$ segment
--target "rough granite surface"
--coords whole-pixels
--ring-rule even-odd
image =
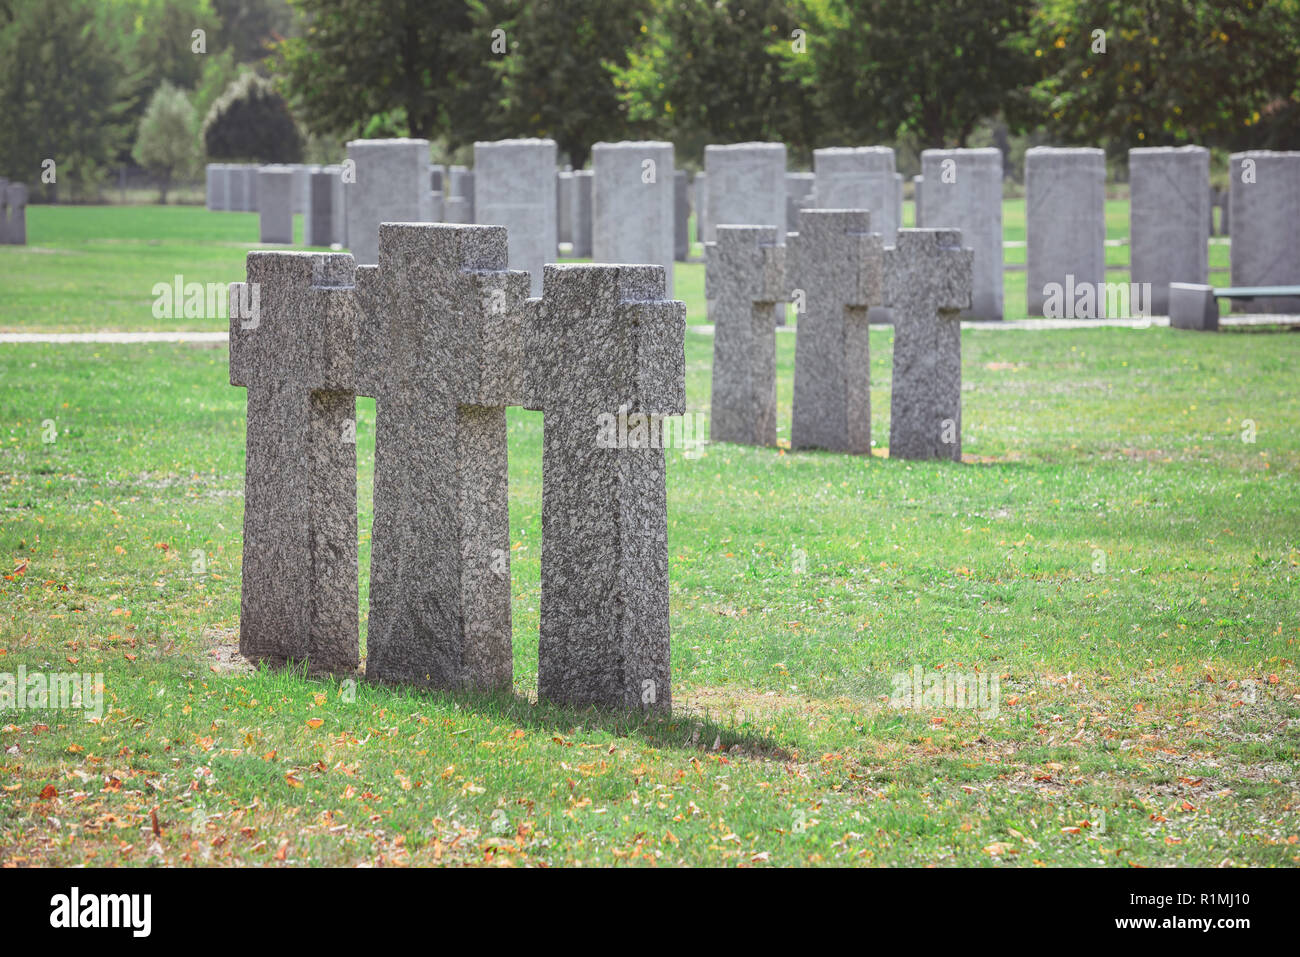
[[[658,265],[546,265],[542,298],[530,301],[526,405],[544,411],[542,588],[539,647],[539,696],[568,705],[669,711],[671,707],[669,640],[669,596],[664,449],[661,416],[684,413],[685,303],[665,299],[665,270]],[[600,441],[602,415],[627,418],[629,440],[617,448]]]
[[[376,440],[367,677],[443,689],[508,689],[512,683],[506,421],[505,408],[522,400],[522,304],[528,289],[527,273],[506,270],[507,240],[504,228],[472,225],[387,223],[379,227],[380,261],[377,267],[358,267],[357,296],[366,319],[358,340],[359,393],[376,397]]]
[[[970,307],[973,278],[973,250],[961,247],[961,231],[931,228],[899,230],[897,245],[884,251],[884,294],[894,314],[894,345],[889,454],[890,459],[961,459],[961,338],[960,311]]]
[[[251,661],[306,663],[312,671],[352,672],[358,665],[355,403],[350,382],[358,314],[346,292],[353,275],[351,255],[292,252],[250,252],[247,258],[247,282],[259,291],[254,298],[238,283],[230,285],[230,383],[247,388],[247,441],[240,636],[240,652]],[[256,302],[254,315],[243,315],[236,303]]]
[[[770,226],[718,226],[715,242],[706,244],[706,296],[714,301],[715,327],[710,414],[710,441],[763,446],[776,446],[776,373],[774,304],[787,300],[786,248],[778,243],[778,228]]]
[[[882,283],[883,239],[870,231],[870,214],[865,210],[802,209],[799,214],[799,231],[789,237],[793,266],[789,286],[800,291],[805,304],[797,323],[791,439],[791,448],[817,448],[859,454],[871,453],[868,310],[884,303]]]

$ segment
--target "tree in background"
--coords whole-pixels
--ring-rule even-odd
[[[184,91],[164,80],[152,97],[141,120],[133,154],[134,159],[156,177],[159,185],[161,204],[166,204],[168,189],[175,178],[184,179],[197,174],[202,158],[198,143],[195,111]]]
[[[505,54],[493,57],[492,64],[500,79],[502,108],[491,135],[529,135],[551,137],[576,169],[585,165],[594,142],[622,138],[627,128],[626,108],[615,85],[613,70],[628,67],[628,49],[640,38],[650,7],[650,0],[519,0],[512,4],[511,19],[498,26],[505,31]],[[475,22],[487,23],[480,13]]]
[[[1031,25],[1038,78],[1022,122],[1043,122],[1058,137],[1070,142],[1110,146],[1113,152],[1130,147],[1191,143],[1229,148],[1295,148],[1300,145],[1300,0],[1069,0],[1042,0]]]
[[[202,134],[206,154],[211,160],[273,163],[294,163],[300,161],[302,153],[302,138],[283,98],[274,88],[270,81],[251,73],[239,78],[211,107],[203,123]]]
[[[282,86],[311,131],[344,135],[367,131],[397,133],[423,138],[464,135],[467,123],[453,123],[453,117],[469,121],[498,101],[488,64],[492,40],[485,30],[480,36],[474,30],[493,17],[486,4],[471,4],[463,0],[300,0],[297,6],[302,19],[300,35],[275,43],[275,68]],[[386,118],[378,130],[370,124],[374,117]]]
[[[202,75],[192,95],[191,100],[197,117],[205,118],[213,103],[237,80],[248,73],[254,72],[251,66],[237,61],[233,46],[227,48],[206,58]]]
[[[981,120],[995,115],[1020,95],[1018,91],[1031,80],[1032,56],[1025,34],[1033,9],[1032,0],[951,0],[939,7],[926,0],[808,0],[805,6],[808,36],[807,53],[786,52],[787,74],[802,81],[816,104],[819,145],[891,141],[900,133],[915,133],[923,148],[961,147]]]
[[[775,0],[657,0],[651,20],[624,69],[616,70],[617,82],[627,107],[629,123],[642,135],[656,135],[676,142],[682,155],[699,156],[706,143],[781,139],[798,151],[811,143],[817,119],[810,114],[807,81],[787,68],[783,52],[797,42],[794,33],[804,22],[789,4]]]
[[[0,4],[0,102],[3,106],[3,133],[0,137],[0,175],[27,183],[33,197],[56,201],[61,186],[70,186],[75,194],[91,195],[131,133],[124,116],[122,55],[104,8],[92,0],[61,0],[56,4],[37,0],[10,0]],[[56,181],[42,183],[43,161],[53,160]]]
[[[294,14],[288,0],[211,0],[211,5],[221,21],[220,41],[221,48],[230,52],[236,63],[252,63],[265,58],[274,39],[292,36],[296,28]]]

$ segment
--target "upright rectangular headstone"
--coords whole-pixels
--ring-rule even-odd
[[[431,191],[443,193],[445,197],[448,192],[449,184],[447,181],[447,169],[444,164],[429,164],[430,182],[430,187]]]
[[[866,209],[870,214],[873,231],[880,233],[886,245],[892,244],[895,232],[901,224],[898,215],[898,186],[896,175],[894,149],[887,147],[834,147],[814,150],[815,197],[818,209]]]
[[[0,244],[9,244],[8,231],[8,197],[7,192],[8,182],[7,178],[0,177]]]
[[[24,183],[9,182],[5,190],[6,194],[7,220],[5,227],[5,243],[16,245],[27,245],[27,239],[25,215],[28,200],[27,187]]]
[[[449,191],[445,191],[445,195],[448,199],[455,198],[458,202],[456,207],[458,214],[462,213],[468,218],[456,221],[466,223],[473,223],[475,212],[475,177],[474,172],[466,167],[458,165],[454,165],[448,168]]]
[[[903,174],[895,172],[895,211],[894,220],[901,229],[903,225],[904,180]]]
[[[706,296],[714,302],[714,341],[710,413],[710,440],[761,446],[776,446],[776,381],[774,304],[787,300],[786,248],[778,243],[779,226],[719,226],[713,243],[705,244]]]
[[[868,210],[873,231],[880,234],[885,245],[892,245],[896,233],[901,224],[898,202],[895,153],[891,147],[873,146],[869,147],[833,147],[814,150],[815,198],[818,209]],[[870,310],[869,319],[870,323],[889,324],[893,319],[889,309],[877,306]]]
[[[347,158],[354,163],[355,181],[345,181],[347,227],[348,242],[358,265],[378,263],[378,226],[385,222],[429,222],[432,218],[431,195],[428,185],[429,142],[423,139],[350,140],[347,144]]]
[[[824,449],[857,454],[870,454],[869,310],[883,303],[882,276],[883,240],[870,230],[870,214],[865,210],[802,209],[799,216],[798,233],[790,237],[793,269],[790,284],[804,303],[797,320],[791,447]]]
[[[358,594],[354,371],[352,343],[358,332],[358,313],[336,294],[352,283],[353,261],[351,255],[290,252],[249,252],[247,259],[247,282],[230,285],[230,382],[247,388],[247,440],[239,652],[249,660],[277,665],[305,662],[312,671],[354,672],[358,663]]]
[[[983,320],[1000,320],[1004,318],[1003,244],[1002,229],[1002,153],[996,148],[979,149],[923,150],[921,158],[925,188],[922,205],[918,204],[918,224],[928,227],[958,229],[965,246],[974,250],[974,283],[971,307],[962,317]]]
[[[1157,315],[1169,315],[1169,287],[1171,282],[1205,284],[1208,279],[1208,232],[1212,209],[1209,202],[1209,150],[1198,146],[1135,148],[1129,150],[1130,211],[1129,230],[1131,283],[1151,283],[1150,311]],[[979,255],[977,250],[976,268],[978,277]]]
[[[335,174],[333,189],[334,193],[333,208],[335,212],[335,241],[345,248],[348,244],[347,233],[347,191],[344,173],[345,167],[341,164],[336,166],[332,165],[324,168]]]
[[[578,707],[593,705],[670,712],[669,597],[663,416],[684,413],[685,303],[665,299],[666,275],[663,267],[631,265],[546,264],[542,299],[530,301],[526,405],[544,411],[541,582],[538,697]]]
[[[605,263],[661,265],[665,268],[668,288],[673,289],[674,237],[674,152],[672,143],[648,141],[628,141],[615,143],[595,143],[591,150],[593,175],[593,259]]]
[[[679,261],[687,261],[690,252],[689,233],[690,199],[689,173],[682,168],[674,171],[674,260]]]
[[[215,211],[222,209],[218,202],[217,194],[218,166],[210,163],[205,165],[205,200],[206,210]]]
[[[215,183],[217,208],[222,211],[231,211],[233,208],[231,200],[231,164],[215,164]]]
[[[475,168],[474,192],[475,217],[478,223],[507,227],[510,267],[530,272],[534,296],[541,292],[542,265],[556,259],[557,241],[555,178],[557,150],[555,141],[550,139],[508,139],[474,144]]]
[[[243,167],[231,163],[227,168],[228,195],[229,199],[228,209],[232,211],[247,211],[249,207],[247,194],[248,184],[247,178],[244,174]]]
[[[708,176],[708,222],[703,241],[713,241],[712,230],[719,225],[768,225],[780,228],[786,221],[785,187],[786,149],[783,143],[751,142],[727,145],[708,145],[705,149],[705,163]]]
[[[695,241],[701,243],[712,241],[711,227],[707,226],[708,204],[708,188],[707,171],[702,170],[696,173],[693,180],[694,206],[696,221]]]
[[[309,200],[304,220],[304,241],[311,246],[329,246],[338,241],[340,232],[339,221],[342,212],[335,205],[339,192],[337,185],[341,172],[341,167],[324,167],[309,174]]]
[[[259,180],[260,165],[252,164],[241,166],[241,174],[245,180],[245,190],[244,194],[246,203],[245,211],[256,212],[260,211]]]
[[[790,172],[785,175],[786,191],[786,222],[785,229],[789,232],[798,232],[799,210],[816,207],[814,191],[815,183],[815,174],[810,172]]]
[[[899,230],[896,247],[886,250],[884,258],[884,294],[894,314],[894,344],[889,453],[890,459],[948,459],[961,462],[961,333],[960,310],[970,308],[974,251],[963,247],[959,230],[928,228]]]
[[[1300,151],[1258,151],[1232,153],[1229,161],[1231,240],[1231,285],[1236,286],[1300,285]],[[1300,297],[1257,298],[1244,304],[1248,311],[1270,313],[1300,313]]]
[[[715,227],[722,225],[757,225],[778,227],[778,243],[785,243],[786,202],[785,197],[786,149],[784,143],[748,142],[739,144],[706,146],[704,159],[708,178],[708,212],[704,242],[713,241]],[[785,305],[779,302],[774,308],[777,325],[785,325]],[[708,305],[708,314],[712,322],[712,306]]]
[[[1105,236],[1104,207],[1105,155],[1102,149],[1033,147],[1025,154],[1027,311],[1032,316],[1044,316],[1044,304],[1055,297],[1053,287],[1063,289],[1093,288],[1094,301],[1104,300],[1105,264],[1104,250]],[[1099,302],[1094,315],[1074,318],[1101,318],[1105,302]]]
[[[563,170],[556,173],[557,238],[557,244],[572,243],[572,213],[573,197],[572,193],[573,175],[572,170]]]
[[[319,165],[303,164],[289,164],[289,168],[293,174],[293,215],[306,215],[309,200],[309,188],[311,172],[320,169]]]
[[[923,192],[924,175],[918,175],[913,177],[914,197],[914,227],[919,228],[924,226],[922,214]]]
[[[265,243],[291,244],[294,240],[293,231],[293,214],[294,172],[289,166],[265,166],[260,168],[258,175],[260,242]]]
[[[593,186],[594,174],[592,170],[574,171],[572,202],[572,217],[573,239],[571,255],[575,257],[590,257],[592,253],[593,209]]]
[[[504,228],[467,225],[386,223],[379,230],[379,265],[357,267],[357,294],[366,318],[358,337],[358,393],[376,397],[376,439],[367,677],[444,689],[508,690],[512,683],[506,421],[505,407],[523,402],[523,306],[528,287],[527,273],[506,270],[507,240]]]

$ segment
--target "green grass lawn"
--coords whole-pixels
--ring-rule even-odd
[[[657,722],[535,703],[540,529],[540,415],[513,408],[509,415],[516,694],[491,698],[419,693],[249,670],[230,656],[238,631],[245,391],[229,386],[224,346],[0,345],[0,671],[103,673],[105,712],[97,724],[68,709],[0,713],[0,864],[122,864],[595,864],[1286,865],[1300,863],[1300,788],[1294,775],[1300,723],[1296,646],[1300,633],[1300,400],[1294,387],[1300,335],[1096,329],[1053,333],[976,330],[963,333],[965,465],[711,445],[699,459],[668,453],[674,716]],[[76,235],[42,223],[41,252],[0,249],[0,274],[37,315],[16,322],[11,292],[2,326],[29,328],[135,327],[132,303],[145,271],[238,279],[243,214],[99,209]],[[923,671],[997,677],[997,708],[895,708],[889,699],[895,674]],[[892,332],[872,331],[873,432],[882,446],[888,435]],[[374,403],[358,402],[364,591],[374,437]],[[712,338],[687,333],[688,407],[708,407]],[[780,439],[788,441],[794,336],[778,335]],[[83,266],[31,266],[64,257]],[[165,222],[155,243],[140,228]]]
[[[0,331],[84,331],[225,330],[226,320],[214,317],[155,318],[152,310],[155,283],[172,284],[179,274],[185,283],[226,283],[243,280],[246,251],[258,247],[258,214],[231,212],[216,213],[194,206],[104,206],[70,207],[32,206],[28,212],[28,246],[0,248],[0,272],[7,295],[0,299]],[[694,244],[695,261],[674,264],[676,296],[688,303],[688,323],[706,324],[702,246]],[[1026,275],[1022,268],[1005,273],[1005,318],[1026,317]],[[1024,242],[1024,199],[1007,199],[1003,209],[1005,240]],[[1128,201],[1106,201],[1107,237],[1122,240],[1128,233]],[[1108,282],[1127,282],[1128,246],[1107,246]],[[1230,247],[1213,242],[1209,249],[1211,281],[1227,282]],[[1025,247],[1012,245],[1004,250],[1005,264],[1025,264]],[[914,223],[913,203],[905,202],[904,223]],[[302,216],[295,217],[295,237],[303,238]]]

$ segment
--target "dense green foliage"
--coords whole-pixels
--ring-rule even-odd
[[[197,174],[201,158],[195,134],[197,123],[194,109],[185,93],[167,81],[163,81],[152,98],[141,120],[133,155],[136,161],[155,175],[160,187],[160,202],[166,204],[168,189],[174,178],[190,177]]]
[[[110,167],[130,161],[130,145],[147,104],[164,81],[187,91],[200,118],[250,72],[274,81],[302,138],[335,153],[347,137],[409,135],[432,139],[443,154],[462,150],[477,139],[549,135],[576,167],[584,165],[593,142],[634,137],[671,139],[680,165],[696,164],[706,143],[781,139],[798,163],[816,146],[893,142],[905,151],[988,141],[992,129],[1007,150],[1029,141],[1100,145],[1115,155],[1132,146],[1195,143],[1223,150],[1300,147],[1300,0],[954,0],[936,7],[925,0],[101,0],[0,0],[0,101],[5,104],[6,135],[0,143],[0,174],[36,184],[41,160],[55,159],[61,177],[33,194],[52,199],[66,182],[75,194],[92,194]],[[259,139],[227,132],[212,157],[272,158]]]
[[[269,81],[249,72],[236,80],[212,106],[203,122],[203,141],[207,156],[213,160],[276,163],[292,163],[302,159],[302,138],[285,101]]]

